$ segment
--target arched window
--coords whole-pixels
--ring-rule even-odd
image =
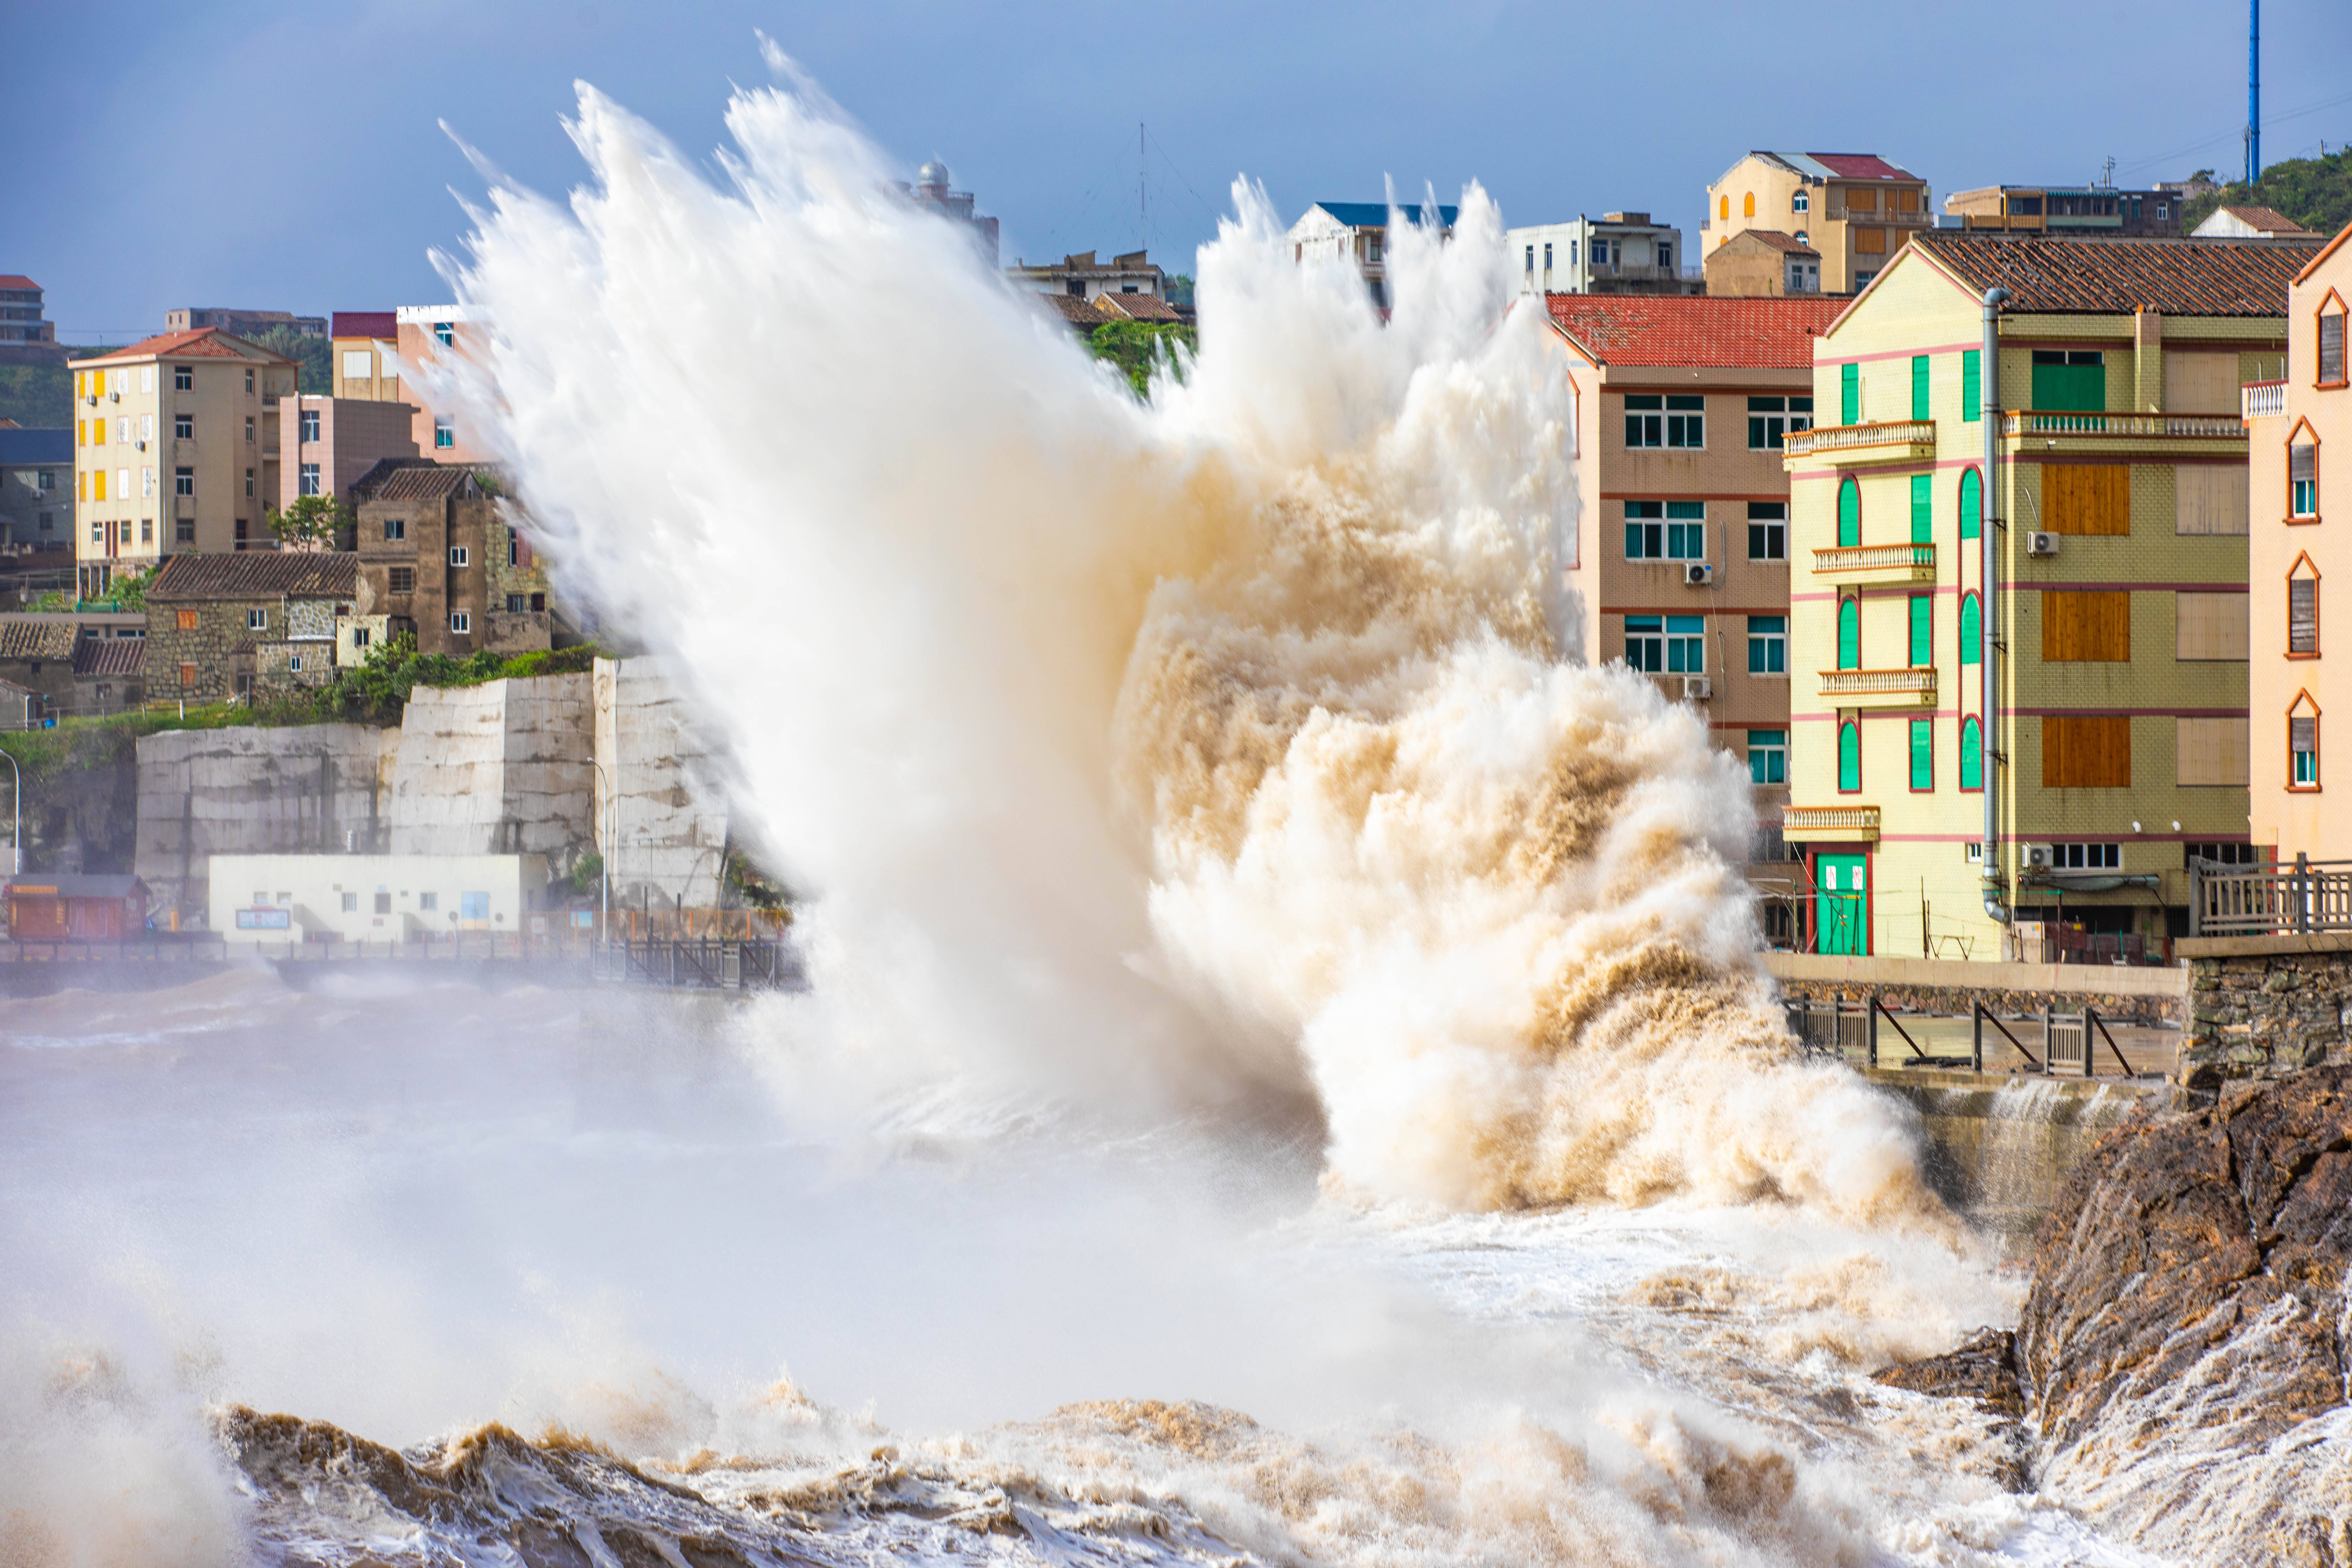
[[[1964,667],[1981,663],[1981,606],[1979,595],[1973,591],[1962,595],[1958,617],[1959,661]]]
[[[2290,436],[2287,453],[2288,484],[2288,518],[2297,521],[2316,521],[2319,516],[2317,489],[2318,438],[2306,419],[2302,419]]]
[[[1755,216],[1755,196],[1751,192],[1745,194],[1743,206],[1743,216],[1751,217]]]
[[[1964,790],[1977,790],[1982,788],[1982,737],[1979,721],[1972,716],[1963,720],[1960,735],[1959,763],[1959,786]]]
[[[1727,220],[1730,216],[1730,203],[1727,194],[1719,198],[1719,205],[1718,217],[1722,220]]]
[[[1857,599],[1850,596],[1841,599],[1838,610],[1837,633],[1837,668],[1841,669],[1860,669],[1861,666],[1859,641],[1859,606]]]
[[[2291,568],[2287,580],[2287,658],[2316,658],[2320,651],[2319,605],[2319,574],[2306,552],[2301,552]]]
[[[2321,785],[2319,740],[2320,709],[2306,690],[2300,690],[2288,710],[2288,756],[2287,788],[2297,791],[2316,791]]]
[[[1960,480],[1959,496],[1960,538],[1964,541],[1981,538],[1982,509],[1981,479],[1979,470],[1973,467],[1964,470]]]
[[[1838,526],[1837,543],[1841,548],[1860,546],[1859,497],[1858,485],[1850,476],[1841,483],[1838,500]]]
[[[1849,721],[1841,725],[1838,742],[1838,788],[1841,793],[1858,793],[1862,788],[1859,726]]]
[[[2321,387],[2340,387],[2347,384],[2346,337],[2347,305],[2342,297],[2331,288],[2320,304],[2316,317],[2316,352],[2315,382]]]
[[[1809,195],[1801,189],[1792,196],[1792,211],[1801,215],[1809,212]]]

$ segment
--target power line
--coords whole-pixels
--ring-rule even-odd
[[[2241,129],[2218,133],[2201,141],[2163,154],[2154,155],[2120,165],[2124,169],[2137,169],[2179,158],[2217,144],[2242,138],[2244,132]],[[2274,125],[2352,101],[2352,93],[2346,93],[2332,99],[2316,102],[2283,113],[2267,117],[2267,123]]]

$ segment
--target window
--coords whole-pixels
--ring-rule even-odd
[[[389,517],[382,520],[383,538],[387,541],[404,541],[404,518]]]
[[[1981,635],[1981,601],[1978,593],[1972,591],[1962,595],[1958,616],[1959,663],[1963,666],[1977,665],[1981,662],[1982,647]]]
[[[1671,270],[1674,266],[1674,248],[1671,242],[1658,241],[1655,246],[1657,268],[1665,270]]]
[[[1964,350],[1961,356],[1962,385],[1961,393],[1962,405],[1961,416],[1964,422],[1980,422],[1982,415],[1981,350]]]
[[[1801,190],[1793,195],[1791,206],[1794,213],[1802,214],[1809,212],[1810,200],[1807,193]]]
[[[321,413],[315,409],[307,409],[300,412],[299,417],[299,439],[305,443],[314,443],[321,440]]]
[[[2297,520],[2316,520],[2316,447],[2315,439],[2301,439],[2288,447],[2289,517]],[[2308,435],[2307,429],[2298,434]]]
[[[2188,843],[2183,846],[2184,870],[2191,859],[2200,859],[2224,865],[2254,867],[2263,863],[2259,847],[2250,843],[2228,842],[2224,843]]]
[[[2047,716],[2042,719],[2042,784],[2045,789],[2079,787],[2129,788],[2132,780],[2130,718],[2118,715],[2074,714]]]
[[[448,564],[453,568],[465,568],[468,566],[470,557],[469,547],[463,545],[453,545],[448,549]]]
[[[1531,244],[1525,247],[1525,270],[1529,273],[1533,273],[1535,267],[1535,247]]]
[[[2246,661],[2250,656],[2248,594],[2181,591],[2175,593],[2176,627],[2176,658],[2184,661]]]
[[[1730,216],[1730,205],[1727,195],[1718,197],[1718,219],[1727,220]]]
[[[1959,538],[1964,541],[1980,539],[1982,531],[1982,488],[1979,471],[1973,467],[1963,470],[1959,487]]]
[[[1932,497],[1933,477],[1930,473],[1910,475],[1909,489],[1910,541],[1916,544],[1932,544],[1934,541],[1932,519]]]
[[[2176,718],[2176,783],[2183,786],[2247,787],[2250,774],[2250,720],[2245,717],[2198,718]]]
[[[1753,674],[1786,674],[1787,616],[1748,616],[1748,670]]]
[[[192,497],[194,493],[194,477],[193,468],[181,467],[174,469],[174,495],[180,497]]]
[[[1852,476],[1842,480],[1838,496],[1837,544],[1843,549],[1860,546],[1859,497],[1858,483]]]
[[[103,543],[105,524],[102,521],[93,520],[90,525],[90,542],[94,546]]]
[[[1549,242],[1546,242],[1543,247],[1543,268],[1548,272],[1552,269],[1554,264],[1553,258],[1553,245]]]
[[[2318,710],[2306,693],[2299,693],[2294,708],[2289,712],[2289,756],[2288,788],[2297,790],[2316,790],[2320,785]]]
[[[509,531],[508,537],[508,563],[509,567],[518,567],[522,563],[520,536]]]
[[[1665,444],[1668,448],[1704,448],[1704,396],[1689,395],[1670,395],[1665,397]]]
[[[1848,721],[1841,725],[1838,741],[1838,789],[1840,793],[1858,793],[1862,787],[1860,731],[1857,724]]]
[[[2053,869],[2080,870],[2121,869],[2120,844],[2116,843],[2093,844],[2075,843],[2052,845]]]
[[[2044,464],[2041,467],[2042,528],[2051,532],[2076,535],[2127,536],[2131,533],[2130,468],[2125,465]],[[2244,476],[2238,475],[2240,489],[2244,488]]]
[[[174,365],[173,370],[173,390],[178,391],[193,391],[193,367],[188,365]]]
[[[426,891],[419,893],[419,909],[421,912],[436,912],[438,908],[437,891]]]
[[[1664,559],[1664,503],[1656,501],[1629,501],[1624,503],[1625,527],[1625,557],[1629,560]]]
[[[506,610],[509,613],[525,613],[527,605],[527,596],[520,594],[506,595]]]
[[[1913,668],[1932,665],[1932,617],[1933,599],[1931,595],[1915,595],[1908,597],[1908,662]]]
[[[1963,719],[1960,734],[1959,764],[1959,787],[1963,790],[1978,790],[1982,788],[1982,741],[1980,724],[1975,717]]]
[[[1783,449],[1785,434],[1811,428],[1812,400],[1807,397],[1752,396],[1748,399],[1748,447],[1752,450],[1775,450]]]
[[[1913,356],[1910,363],[1911,399],[1911,418],[1916,422],[1931,419],[1930,356]]]
[[[1629,395],[1625,398],[1625,445],[1629,447],[1658,447],[1664,445],[1663,397],[1659,395]]]
[[[436,448],[453,448],[455,444],[453,419],[446,416],[436,416],[434,423],[434,444]]]
[[[303,659],[301,655],[298,654],[289,655],[289,671],[293,673],[299,673],[303,668]]]
[[[195,535],[195,523],[194,519],[183,517],[175,520],[174,537],[176,542],[189,543],[194,542]]]
[[[1911,790],[1916,793],[1932,792],[1933,788],[1933,720],[1915,719],[1910,721],[1908,735]]]
[[[247,629],[253,631],[266,631],[268,627],[268,612],[266,608],[249,608],[247,613],[246,622]]]
[[[1628,616],[1625,620],[1625,662],[1630,668],[1642,671],[1657,672],[1664,668],[1663,618],[1658,616]]]
[[[1705,502],[1693,501],[1670,501],[1664,503],[1666,558],[1678,561],[1703,561],[1706,557]]]
[[[183,663],[178,667],[179,685],[184,689],[193,688],[196,683],[196,666],[192,663]]]
[[[342,357],[342,376],[346,381],[373,379],[373,354],[367,350],[344,351]]]
[[[194,439],[194,422],[192,415],[184,413],[173,416],[174,438],[182,440]]]
[[[401,566],[394,566],[388,569],[387,591],[395,595],[407,595],[413,593],[415,588],[415,568]]]
[[[1850,596],[1841,599],[1838,610],[1837,635],[1837,668],[1842,669],[1857,669],[1861,668],[1859,642],[1859,607],[1857,599]]]
[[[2305,554],[2298,559],[2288,578],[2287,626],[2287,652],[2290,657],[2316,657],[2319,652],[2317,598],[2319,583],[2316,571]]]
[[[154,525],[153,518],[142,518],[140,525],[140,537],[142,544],[153,542]]]
[[[2346,384],[2345,334],[2346,314],[2343,301],[2331,292],[2328,302],[2324,304],[2317,318],[2317,352],[2316,382],[2323,386],[2339,386]]]
[[[1751,730],[1747,732],[1748,753],[1751,782],[1758,784],[1780,784],[1787,782],[1787,733],[1783,731],[1766,731]]]
[[[2102,351],[2067,350],[2034,350],[2032,356],[2032,409],[2042,412],[2101,412],[2105,407],[2105,374]]]
[[[2131,656],[2131,595],[2127,592],[2044,592],[2041,596],[2042,626],[2042,658],[2046,662],[2128,662]]]
[[[247,537],[247,521],[241,518],[235,521],[234,527],[234,536],[237,549],[243,549]]]
[[[1671,616],[1664,618],[1665,658],[1668,673],[1700,674],[1706,671],[1705,657],[1704,617],[1696,616]]]
[[[1753,192],[1745,193],[1743,199],[1743,216],[1751,217],[1755,216],[1755,197]]]
[[[249,368],[244,372],[244,390],[248,395],[253,394],[256,389],[255,381],[255,372]]]
[[[1861,422],[1860,389],[1859,385],[1860,371],[1858,363],[1847,363],[1840,366],[1841,403],[1841,423],[1851,425]]]
[[[354,648],[365,648],[371,645],[371,628],[363,626],[354,626],[352,630],[352,644]]]
[[[175,620],[176,629],[183,631],[193,631],[198,628],[198,612],[193,609],[184,609],[175,612]]]
[[[1748,558],[1755,561],[1780,561],[1786,559],[1786,502],[1749,502],[1747,506],[1748,516]]]
[[[450,616],[450,629],[453,634],[465,635],[470,634],[470,614],[467,611],[453,611]]]
[[[303,463],[299,465],[299,495],[306,497],[314,497],[321,494],[321,465],[315,463]]]
[[[452,323],[444,321],[433,323],[432,333],[437,342],[446,347],[454,345],[454,336]]]
[[[57,476],[55,470],[44,468],[37,471],[37,489],[43,493],[51,493],[55,490]]]
[[[248,498],[255,496],[255,470],[251,468],[247,468],[244,473],[244,493]]]
[[[358,905],[358,895],[354,892],[343,892],[341,896],[341,911],[347,913],[356,913]]]
[[[157,492],[157,468],[152,465],[144,465],[141,471],[141,499],[153,499]]]
[[[1887,249],[1886,229],[1875,226],[1856,226],[1853,231],[1855,252],[1859,255],[1883,256]]]

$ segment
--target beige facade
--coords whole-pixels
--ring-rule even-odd
[[[1787,233],[1819,252],[1821,290],[1840,295],[1857,292],[1887,266],[1911,236],[1933,226],[1927,183],[1874,154],[1750,152],[1707,188],[1702,246],[1709,252],[1752,228]]]
[[[74,536],[80,596],[100,598],[115,574],[149,569],[174,553],[265,548],[272,542],[264,521],[266,507],[279,492],[279,401],[296,395],[295,363],[214,328],[163,335],[122,350],[72,362],[75,431]]]
[[[1784,234],[1758,229],[1746,231],[1706,252],[1704,266],[1706,293],[1716,296],[1760,298],[1820,293],[1821,258],[1819,252]]]
[[[2332,627],[2345,623],[2341,595],[2352,590],[2352,388],[2347,385],[2345,342],[2347,301],[2352,301],[2352,228],[2338,235],[2289,288],[2284,377],[2244,388],[2243,409],[2250,442],[2251,585],[2255,605],[2251,696],[2252,831],[2256,844],[2273,847],[2278,859],[2352,860],[2352,812],[2331,812],[2329,790],[2352,790],[2352,763],[2334,761],[2352,753],[2352,645],[2331,639]]]

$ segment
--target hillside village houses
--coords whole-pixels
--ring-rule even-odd
[[[1695,268],[1688,265],[1679,228],[1653,221],[1646,212],[1611,212],[1597,220],[1582,216],[1570,222],[1507,229],[1505,252],[1514,267],[1521,294],[1579,293],[1699,293],[1706,288]]]
[[[1756,152],[1748,153],[1708,187],[1702,229],[1709,251],[1754,228],[1783,232],[1820,253],[1820,287],[1827,293],[1852,294],[1866,287],[1911,236],[1932,226],[1928,184],[1876,154]]]

